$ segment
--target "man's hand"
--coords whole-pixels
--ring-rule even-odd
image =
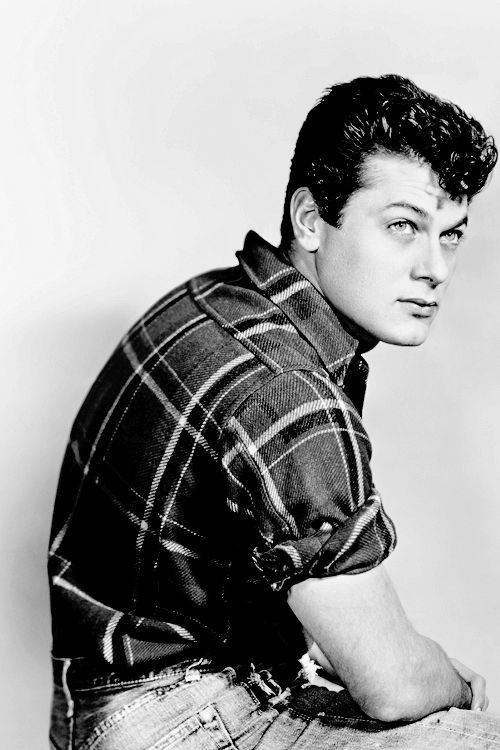
[[[484,678],[467,667],[462,663],[456,659],[450,658],[452,665],[465,682],[469,684],[472,695],[472,700],[470,710],[475,710],[486,711],[490,702],[486,694],[486,682]]]

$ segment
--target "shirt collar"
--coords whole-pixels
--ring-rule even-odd
[[[342,386],[350,363],[359,348],[360,342],[343,327],[335,311],[310,282],[292,265],[281,260],[275,247],[265,241],[255,231],[250,231],[246,236],[243,250],[237,253],[238,260],[245,273],[262,294],[278,307],[316,351],[324,367],[335,379],[338,384]]]

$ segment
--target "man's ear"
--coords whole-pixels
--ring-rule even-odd
[[[320,227],[321,221],[317,207],[313,197],[310,191],[307,187],[300,187],[293,194],[290,203],[290,215],[294,233],[296,248],[310,253],[318,250],[320,243]]]

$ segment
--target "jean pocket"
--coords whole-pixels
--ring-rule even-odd
[[[110,710],[107,716],[98,723],[82,743],[74,743],[77,750],[152,750],[172,750],[179,747],[188,750],[222,750],[235,747],[217,710],[213,704],[204,705],[198,710],[194,709],[188,714],[187,707],[191,703],[182,699],[186,686],[179,689],[150,688],[146,691],[131,691],[130,700],[122,704],[118,710]],[[78,717],[75,728],[78,736]]]
[[[215,706],[209,704],[194,716],[188,718],[163,737],[151,750],[174,750],[178,748],[185,750],[224,750],[233,748],[236,750],[231,738],[228,733],[223,721]]]

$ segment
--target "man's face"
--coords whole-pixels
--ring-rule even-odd
[[[320,245],[313,257],[312,281],[326,298],[364,338],[371,342],[382,341],[394,344],[415,346],[425,341],[455,267],[458,247],[466,224],[467,202],[465,198],[454,201],[439,186],[437,177],[427,164],[403,156],[379,154],[366,158],[363,186],[353,194],[344,208],[341,227],[337,229],[320,219]]]

